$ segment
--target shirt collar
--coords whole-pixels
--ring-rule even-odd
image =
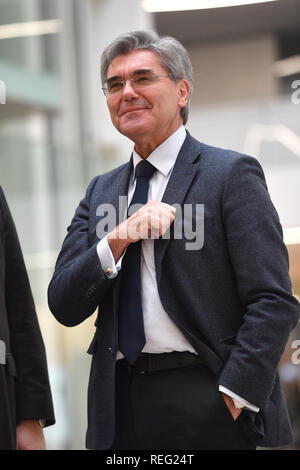
[[[174,165],[182,145],[186,137],[186,130],[182,124],[178,129],[152,152],[147,159],[155,168],[165,176],[167,176]],[[134,170],[136,166],[142,159],[134,149],[133,152],[133,160]]]

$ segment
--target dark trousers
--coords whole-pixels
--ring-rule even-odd
[[[0,450],[12,450],[16,449],[16,413],[15,406],[16,408],[15,397],[15,377],[7,373],[7,369],[5,365],[1,365],[0,368]]]
[[[117,361],[116,376],[116,434],[112,450],[145,450],[149,449],[198,450],[216,449],[255,450],[255,435],[247,423],[247,412],[243,410],[236,422],[232,417],[219,391],[216,380],[204,364],[191,365],[174,369],[168,369],[137,374],[129,371],[125,360]]]

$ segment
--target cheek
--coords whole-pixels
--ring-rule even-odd
[[[174,93],[173,89],[165,89],[164,93],[160,94],[161,95],[157,98],[156,103],[157,110],[161,113],[165,114],[172,113],[172,111],[177,109],[178,105],[178,99],[176,94]]]

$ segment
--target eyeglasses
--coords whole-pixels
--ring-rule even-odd
[[[171,78],[171,75],[165,75],[155,74],[150,71],[138,71],[133,73],[133,77],[126,80],[120,77],[116,76],[117,77],[112,77],[105,82],[102,88],[103,92],[106,97],[114,93],[118,92],[124,88],[127,81],[131,81],[131,85],[134,90],[138,90],[146,88],[154,84],[159,77]]]

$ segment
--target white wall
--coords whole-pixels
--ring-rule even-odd
[[[273,65],[277,58],[277,49],[276,42],[273,37],[269,36],[254,37],[230,41],[204,44],[190,49],[190,56],[194,68],[195,80],[195,87],[193,99],[194,106],[205,104],[218,104],[226,102],[255,99],[261,97],[275,96],[278,92],[278,83],[273,72]]]

